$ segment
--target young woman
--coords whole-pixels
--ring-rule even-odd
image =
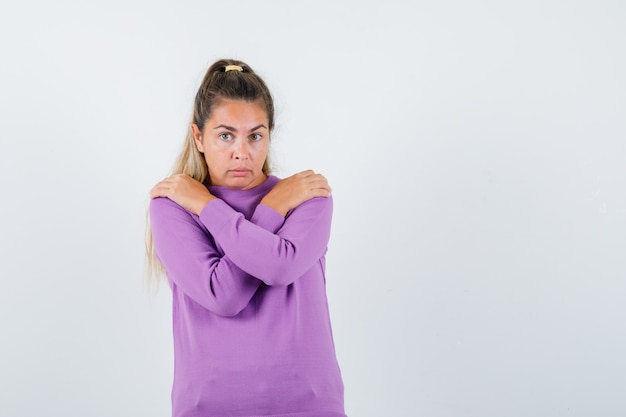
[[[330,233],[332,210],[331,190],[324,176],[308,170],[282,180],[270,174],[268,156],[270,137],[274,124],[274,108],[271,94],[262,79],[245,62],[220,59],[209,68],[196,95],[190,128],[172,176],[158,183],[151,191],[149,256],[153,270],[165,272],[173,294],[173,325],[175,366],[172,394],[173,417],[218,416],[344,417],[343,384],[334,348],[325,287],[325,255]]]

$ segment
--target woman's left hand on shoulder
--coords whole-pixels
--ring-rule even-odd
[[[159,182],[150,190],[150,198],[164,197],[168,198],[187,210],[198,215],[207,203],[216,198],[208,190],[205,185],[186,174],[175,174]]]
[[[312,170],[306,170],[279,181],[266,196],[262,199],[261,204],[265,204],[285,216],[288,211],[297,207],[301,204],[315,197],[328,197],[331,193],[331,189],[326,178],[322,174],[316,173]]]

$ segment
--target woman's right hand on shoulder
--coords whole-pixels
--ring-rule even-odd
[[[150,198],[164,197],[168,198],[187,210],[198,215],[205,205],[216,197],[209,192],[205,185],[186,174],[175,174],[159,182],[150,190]]]
[[[284,216],[291,210],[303,203],[315,197],[328,197],[331,193],[331,189],[326,179],[322,174],[316,173],[312,170],[305,170],[282,180],[278,182],[266,196],[262,199],[261,203],[272,208]]]

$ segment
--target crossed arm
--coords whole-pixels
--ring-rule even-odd
[[[324,254],[329,237],[332,212],[332,201],[329,197],[330,190],[324,178],[309,178],[312,171],[307,175],[297,174],[279,182],[261,202],[249,220],[222,201],[211,195],[203,185],[190,183],[191,178],[178,178],[183,186],[167,184],[170,195],[160,195],[154,188],[150,211],[154,242],[158,256],[171,280],[188,296],[206,308],[220,315],[233,316],[245,308],[262,281],[269,285],[288,285],[313,266]],[[199,215],[200,226],[189,212]],[[199,202],[209,200],[201,207]],[[282,217],[289,211],[287,218]]]

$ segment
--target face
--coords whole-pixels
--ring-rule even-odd
[[[262,170],[269,148],[270,135],[268,117],[263,105],[259,102],[251,102],[236,100],[224,100],[215,106],[210,117],[205,123],[203,133],[194,123],[192,127],[195,143],[199,151],[203,153],[209,170],[211,185],[225,186],[230,188],[243,190],[255,187],[263,182],[266,178]]]

